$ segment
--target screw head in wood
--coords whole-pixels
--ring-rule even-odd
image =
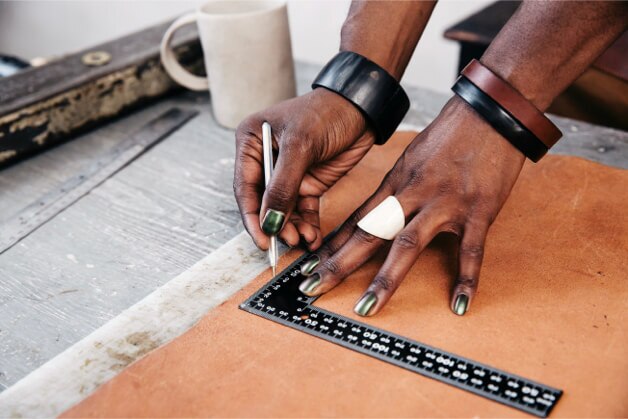
[[[101,66],[106,64],[111,61],[111,54],[105,51],[92,51],[87,53],[82,56],[82,64],[89,66]]]

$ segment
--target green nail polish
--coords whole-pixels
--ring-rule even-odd
[[[367,316],[372,308],[376,304],[377,300],[376,295],[372,292],[367,292],[358,302],[354,308],[355,313],[361,316]]]
[[[320,262],[320,258],[318,256],[314,256],[314,257],[305,263],[301,268],[301,274],[307,276],[314,270],[319,263]]]
[[[275,235],[281,230],[285,217],[285,213],[271,209],[267,210],[262,223],[261,227],[264,233],[268,235]]]
[[[467,310],[468,306],[468,296],[464,294],[459,294],[456,298],[454,305],[454,312],[458,315],[460,316],[464,315]]]
[[[315,296],[311,294],[316,290],[316,289],[321,282],[321,278],[319,274],[315,274],[303,281],[299,286],[300,291],[304,294],[310,296]]]

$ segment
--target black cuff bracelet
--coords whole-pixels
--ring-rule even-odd
[[[536,163],[547,153],[548,149],[540,140],[495,101],[466,78],[464,76],[460,76],[452,88],[455,93],[466,102],[496,130],[500,134],[504,137],[515,147],[531,160]]]
[[[375,63],[356,53],[348,51],[344,51],[337,54],[321,71],[312,84],[312,88],[323,87],[337,93],[354,104],[366,116],[376,133],[376,144],[384,144],[394,132],[409,109],[410,103],[408,97],[396,79]]]

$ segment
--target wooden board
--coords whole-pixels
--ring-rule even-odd
[[[234,292],[238,290],[252,278],[268,268],[267,256],[254,246],[247,233],[240,233],[228,242],[129,308],[22,379],[0,394],[0,417],[55,417],[81,400],[132,362],[188,330],[209,310],[220,304]]]

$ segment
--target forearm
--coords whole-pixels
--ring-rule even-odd
[[[342,27],[340,50],[356,52],[370,59],[385,69],[398,80],[401,78],[419,39],[428,21],[436,2],[432,1],[354,1],[351,5],[348,16]]]
[[[628,19],[628,6],[620,2],[573,2],[525,1],[519,9],[497,36],[481,59],[482,63],[511,84],[540,109],[545,110],[557,96],[570,84],[625,30]]]

